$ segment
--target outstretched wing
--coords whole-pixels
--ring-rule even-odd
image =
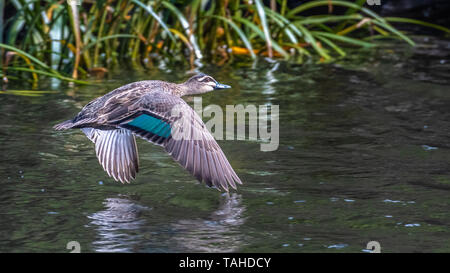
[[[117,127],[129,130],[147,141],[163,146],[168,153],[187,170],[200,181],[204,181],[207,185],[228,191],[228,185],[236,189],[236,183],[243,184],[226,158],[223,152],[201,119],[197,114],[186,102],[180,98],[163,92],[153,92],[142,97],[137,104],[128,107],[129,112],[127,116],[119,115],[116,118],[111,112],[108,118],[110,124],[115,124]]]
[[[117,181],[129,183],[132,179],[135,179],[139,164],[138,157],[138,152],[134,135],[129,131],[125,129],[103,130],[88,128],[82,128],[82,130],[86,135],[95,145],[95,149],[97,157],[104,170]]]

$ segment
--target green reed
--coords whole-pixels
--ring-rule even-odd
[[[378,45],[378,40],[370,37],[402,40],[411,45],[415,44],[407,35],[392,26],[391,22],[417,24],[438,29],[450,34],[450,29],[428,23],[406,18],[383,18],[364,6],[365,0],[346,1],[324,0],[307,2],[291,10],[287,9],[287,0],[271,0],[269,6],[265,6],[262,0],[221,0],[217,1],[201,0],[182,1],[172,0],[141,1],[137,0],[112,0],[104,1],[84,0],[81,5],[68,1],[11,0],[7,2],[0,0],[0,42],[2,69],[1,76],[14,80],[32,76],[30,81],[36,82],[40,76],[48,76],[79,83],[86,83],[76,78],[85,78],[89,75],[103,75],[108,69],[123,63],[128,63],[137,68],[143,67],[151,68],[159,58],[183,60],[194,68],[196,60],[203,58],[220,65],[236,57],[255,58],[260,55],[272,58],[294,59],[300,63],[306,58],[321,62],[327,62],[346,55],[349,47],[373,47]],[[324,15],[304,16],[309,10],[329,7]],[[333,6],[345,7],[347,11],[341,15],[332,14]]]

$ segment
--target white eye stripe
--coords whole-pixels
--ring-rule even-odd
[[[207,78],[208,80],[208,82],[215,82],[214,79],[213,79],[209,76],[203,76],[203,77],[196,79],[200,82],[204,82]]]

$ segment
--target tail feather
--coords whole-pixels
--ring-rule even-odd
[[[56,130],[66,130],[72,128],[74,124],[72,120],[68,120],[66,121],[65,121],[61,123],[54,125],[54,127],[52,127]]]

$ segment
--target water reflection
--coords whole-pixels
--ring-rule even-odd
[[[278,82],[277,78],[274,75],[274,74],[278,69],[280,64],[279,63],[275,63],[275,64],[272,68],[267,70],[265,78],[266,78],[265,84],[262,91],[262,94],[266,95],[266,99],[268,104],[272,103],[269,101],[272,100],[275,98],[270,95],[272,95],[276,93],[276,90],[273,85],[274,84]]]
[[[102,252],[131,252],[136,244],[142,239],[142,235],[140,233],[132,231],[139,231],[146,222],[145,219],[141,219],[141,213],[149,208],[134,203],[130,200],[122,198],[107,198],[104,203],[107,209],[93,214],[87,217],[91,220],[91,224],[97,226],[96,230],[98,234],[98,239],[92,243],[95,251]]]
[[[106,199],[104,203],[106,209],[88,216],[91,221],[89,226],[94,226],[97,233],[96,239],[92,244],[93,250],[99,252],[123,252],[146,251],[150,252],[163,250],[171,252],[175,251],[204,252],[229,252],[236,251],[243,245],[243,235],[239,232],[239,228],[245,221],[241,214],[246,210],[241,204],[242,196],[234,193],[230,195],[225,195],[220,198],[220,207],[207,217],[196,219],[185,219],[172,223],[157,223],[161,216],[155,213],[150,216],[143,213],[153,209],[138,204],[129,199],[121,197]]]
[[[192,252],[231,252],[236,251],[243,245],[243,235],[239,232],[239,228],[245,221],[242,215],[246,208],[242,205],[242,195],[234,193],[230,195],[226,195],[221,199],[221,203],[218,209],[211,214],[207,219],[197,219],[181,220],[171,226],[177,231],[174,240],[182,249]]]

